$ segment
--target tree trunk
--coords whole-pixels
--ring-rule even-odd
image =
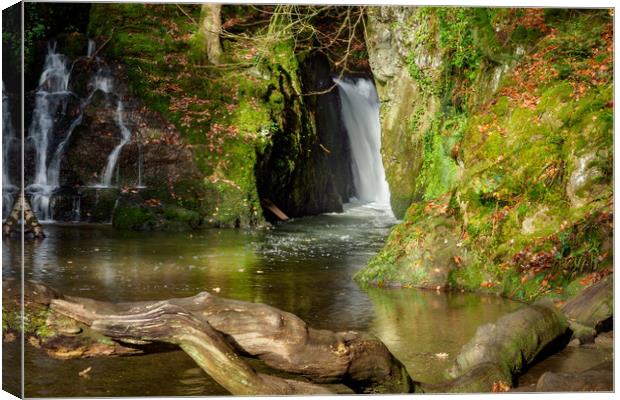
[[[222,51],[220,40],[221,26],[221,11],[222,5],[220,4],[206,3],[201,6],[200,24],[197,38],[200,48],[204,54],[206,54],[209,62],[213,64],[219,64]]]

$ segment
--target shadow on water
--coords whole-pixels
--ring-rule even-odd
[[[25,277],[47,283],[66,294],[111,301],[151,300],[188,296],[207,290],[228,298],[265,303],[296,314],[315,328],[369,331],[379,336],[408,369],[415,379],[430,382],[441,381],[443,372],[463,344],[470,339],[478,325],[495,320],[520,305],[503,299],[482,297],[469,294],[450,294],[410,290],[361,290],[351,278],[381,248],[390,228],[396,221],[383,207],[372,205],[349,205],[343,214],[329,214],[290,221],[271,230],[259,231],[229,230],[209,230],[188,234],[119,232],[106,225],[46,225],[47,239],[27,243],[25,249]],[[34,397],[53,396],[210,395],[225,394],[224,390],[194,364],[185,353],[177,351],[135,357],[60,361],[48,358],[33,347],[26,346],[26,395]],[[20,243],[4,241],[3,276],[15,276],[19,267]],[[17,356],[15,345],[5,344],[5,361]],[[4,368],[5,379],[12,379],[18,370]],[[88,380],[77,375],[87,367],[92,367]],[[447,357],[436,356],[447,352]]]

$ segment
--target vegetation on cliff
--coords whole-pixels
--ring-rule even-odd
[[[420,158],[419,164],[401,171],[386,164],[391,189],[400,179],[410,179],[404,196],[412,200],[401,224],[392,231],[384,249],[356,277],[361,283],[484,290],[530,301],[543,295],[562,297],[612,271],[612,208],[613,122],[612,19],[607,10],[544,10],[425,8],[402,12],[405,16],[396,22],[396,42],[400,31],[412,29],[415,40],[397,44],[411,51],[402,66],[409,74],[414,100],[404,99],[384,112],[389,120],[394,110],[408,130],[403,133],[383,124],[388,155],[391,141],[402,140],[412,144],[399,155]],[[370,46],[370,53],[383,51],[379,32],[385,22],[381,15],[374,17],[374,46]],[[392,82],[389,75],[379,86],[387,94],[402,82]]]
[[[302,13],[283,6],[262,8],[227,6],[222,7],[222,52],[215,64],[205,58],[204,34],[199,26],[211,15],[195,5],[100,4],[92,6],[88,31],[102,46],[101,54],[125,64],[130,95],[140,99],[149,109],[159,112],[179,130],[181,144],[192,151],[201,177],[169,182],[154,196],[163,203],[186,208],[202,215],[205,226],[259,226],[264,220],[259,197],[261,191],[291,216],[340,210],[348,192],[331,181],[340,179],[332,162],[339,156],[326,157],[324,142],[313,107],[316,97],[308,95],[316,90],[303,75],[304,66],[313,61],[314,53],[302,39],[308,29],[321,22],[322,9],[309,8]],[[136,212],[115,213],[118,218],[141,214]],[[114,226],[138,226],[129,221]],[[145,140],[160,140],[154,137]]]

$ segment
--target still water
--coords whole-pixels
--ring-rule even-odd
[[[396,222],[384,208],[372,205],[349,205],[343,214],[330,214],[293,220],[270,230],[210,230],[189,234],[119,232],[106,225],[46,225],[47,239],[25,243],[25,276],[48,284],[67,294],[115,302],[122,301],[151,300],[188,296],[207,290],[228,298],[265,303],[296,314],[315,328],[368,331],[378,336],[405,365],[413,379],[425,382],[440,382],[462,345],[470,339],[479,325],[494,321],[522,305],[505,299],[458,293],[440,293],[407,289],[398,290],[360,289],[351,278],[382,246],[391,226]],[[131,357],[72,360],[53,360],[27,344],[25,351],[25,388],[27,397],[223,395],[227,393],[197,366],[184,352],[179,351]],[[12,241],[3,241],[3,276],[15,275],[19,264],[20,244]],[[17,345],[4,344],[4,362],[16,361]],[[4,368],[4,384],[17,377],[18,369]],[[77,375],[86,367],[92,367],[88,379]]]

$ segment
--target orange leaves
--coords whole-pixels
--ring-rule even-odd
[[[424,212],[428,214],[441,215],[446,215],[448,210],[448,203],[435,203],[431,201],[429,202],[428,202],[424,209]]]
[[[579,283],[583,286],[587,286],[591,284],[595,283],[599,281],[605,277],[613,272],[610,268],[608,268],[601,271],[593,272],[589,274],[579,281]]]
[[[494,382],[492,386],[492,392],[496,392],[494,393],[501,392],[506,392],[510,390],[510,385],[505,382],[501,380],[500,381]]]
[[[562,173],[564,169],[564,165],[563,162],[557,163],[558,162],[553,162],[544,167],[543,172],[539,176],[534,178],[532,182],[534,184],[541,182],[543,182],[545,186],[550,186]]]
[[[157,207],[161,205],[161,201],[159,199],[155,199],[153,198],[145,201],[146,204],[150,207]]]
[[[221,182],[231,186],[238,190],[241,190],[240,186],[238,185],[233,181],[226,178],[218,171],[217,171],[208,177],[208,178],[211,183],[214,184]]]
[[[543,251],[535,253],[532,252],[527,248],[513,256],[512,265],[517,265],[520,272],[531,272],[535,274],[543,270],[551,268],[555,263],[555,254],[557,250],[554,248],[548,252]]]
[[[488,123],[487,124],[483,124],[478,126],[478,130],[479,132],[484,134],[487,133],[492,126],[494,124]]]
[[[544,18],[544,9],[540,8],[528,8],[523,10],[523,16],[518,19],[516,24],[522,26],[527,29],[537,29],[544,33],[547,33],[551,31],[549,27],[546,24]]]

